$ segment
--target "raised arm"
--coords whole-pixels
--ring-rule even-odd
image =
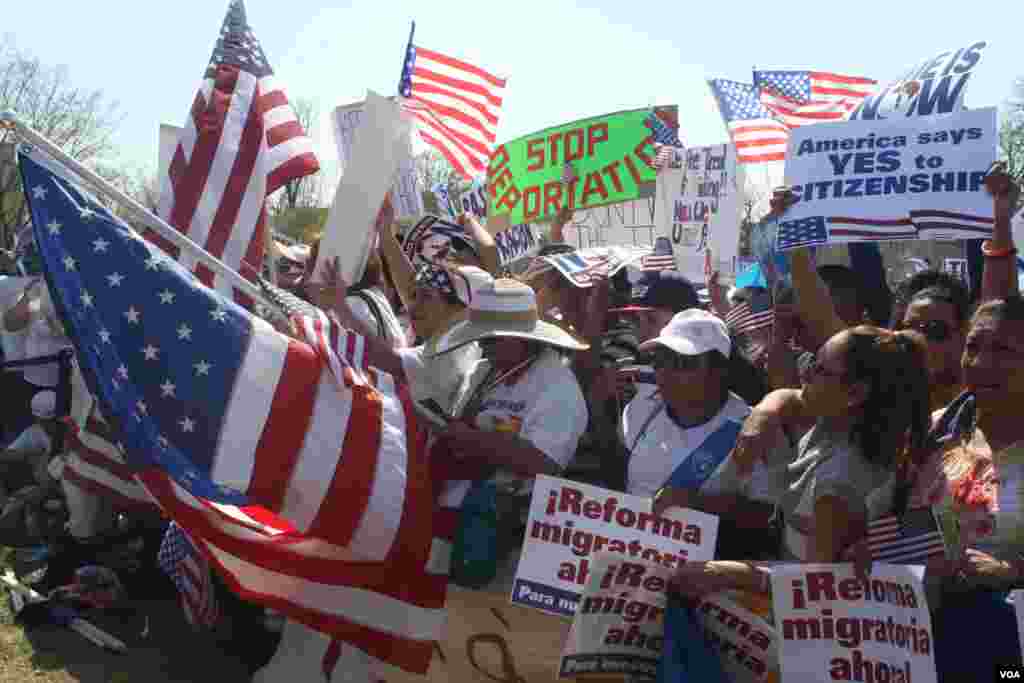
[[[986,188],[993,197],[994,211],[993,237],[982,245],[982,251],[984,262],[980,303],[996,299],[1002,299],[1018,292],[1017,260],[1011,227],[1011,216],[1019,195],[1019,187],[1015,180],[1006,173],[1006,165],[1002,162],[995,164],[985,180]]]
[[[466,213],[459,218],[467,232],[472,238],[477,248],[482,268],[496,277],[500,268],[500,260],[497,246],[493,236],[479,222],[473,215]]]
[[[415,279],[415,271],[412,264],[406,256],[397,238],[394,224],[386,224],[382,223],[379,227],[381,257],[385,260],[400,299],[407,310],[411,307],[414,295]]]

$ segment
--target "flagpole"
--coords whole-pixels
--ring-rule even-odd
[[[178,247],[194,254],[217,274],[228,279],[238,289],[266,306],[274,307],[263,295],[259,287],[252,283],[157,216],[90,169],[66,153],[57,145],[22,121],[14,111],[0,111],[0,128],[12,129],[18,136],[32,145],[40,148],[50,156],[72,170],[75,174],[105,195],[116,200],[132,211],[132,217],[155,231]]]
[[[409,52],[413,45],[415,29],[415,21],[412,20],[407,47],[403,55],[402,66],[402,70],[398,87],[398,95],[405,97],[406,95],[403,91],[403,86]]]

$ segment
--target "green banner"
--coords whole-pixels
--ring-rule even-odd
[[[590,118],[546,129],[511,141],[499,146],[492,156],[488,170],[489,216],[516,224],[538,221],[554,215],[566,204],[573,209],[584,209],[636,199],[641,196],[641,188],[653,193],[655,171],[652,166],[654,150],[649,119],[653,109],[645,108]],[[672,127],[677,124],[677,107],[654,107],[653,112]],[[565,183],[565,162],[572,165],[574,178]]]

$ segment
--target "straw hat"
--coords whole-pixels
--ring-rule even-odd
[[[475,341],[496,338],[514,338],[532,341],[563,349],[576,351],[589,349],[589,345],[574,335],[556,326],[539,319],[535,294],[531,287],[515,279],[498,279],[476,291],[469,306],[467,319],[454,325],[437,339],[431,355],[443,354]]]

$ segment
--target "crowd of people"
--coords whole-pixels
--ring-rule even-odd
[[[383,224],[361,280],[346,284],[335,265],[314,278],[317,247],[278,254],[277,283],[365,337],[368,363],[407,385],[430,431],[431,476],[442,500],[466,501],[486,483],[494,491],[499,532],[490,567],[453,562],[452,581],[481,586],[505,576],[518,560],[533,481],[540,474],[578,479],[653,499],[656,513],[678,505],[714,514],[721,520],[715,561],[685,563],[673,576],[673,591],[687,599],[730,588],[766,593],[771,562],[855,562],[861,571],[871,571],[865,533],[872,519],[932,506],[942,519],[947,552],[926,567],[940,680],[970,680],[986,662],[1021,662],[1016,620],[1005,594],[1024,585],[1018,470],[1000,465],[1024,438],[1014,401],[1024,396],[1024,304],[1019,293],[1009,218],[1017,200],[1016,184],[999,168],[985,180],[995,206],[994,234],[984,247],[982,290],[972,294],[956,276],[933,270],[916,273],[892,291],[849,267],[816,265],[809,250],[790,252],[791,289],[729,291],[709,277],[710,303],[702,304],[695,285],[673,271],[596,273],[585,284],[568,278],[544,257],[573,249],[556,240],[514,273],[500,264],[493,239],[472,216],[463,220],[464,235],[426,256],[400,241],[397,226]],[[117,505],[63,475],[76,443],[64,437],[93,412],[89,396],[68,351],[71,347],[40,278],[3,300],[6,449],[0,455],[0,545],[84,547],[122,531],[127,519]],[[738,310],[765,295],[773,298],[773,324],[753,329],[736,324]],[[793,195],[780,187],[757,231],[784,217]],[[284,637],[302,638],[304,627],[288,623]],[[569,215],[562,213],[552,231],[556,239]],[[133,527],[162,531],[158,519]]]

